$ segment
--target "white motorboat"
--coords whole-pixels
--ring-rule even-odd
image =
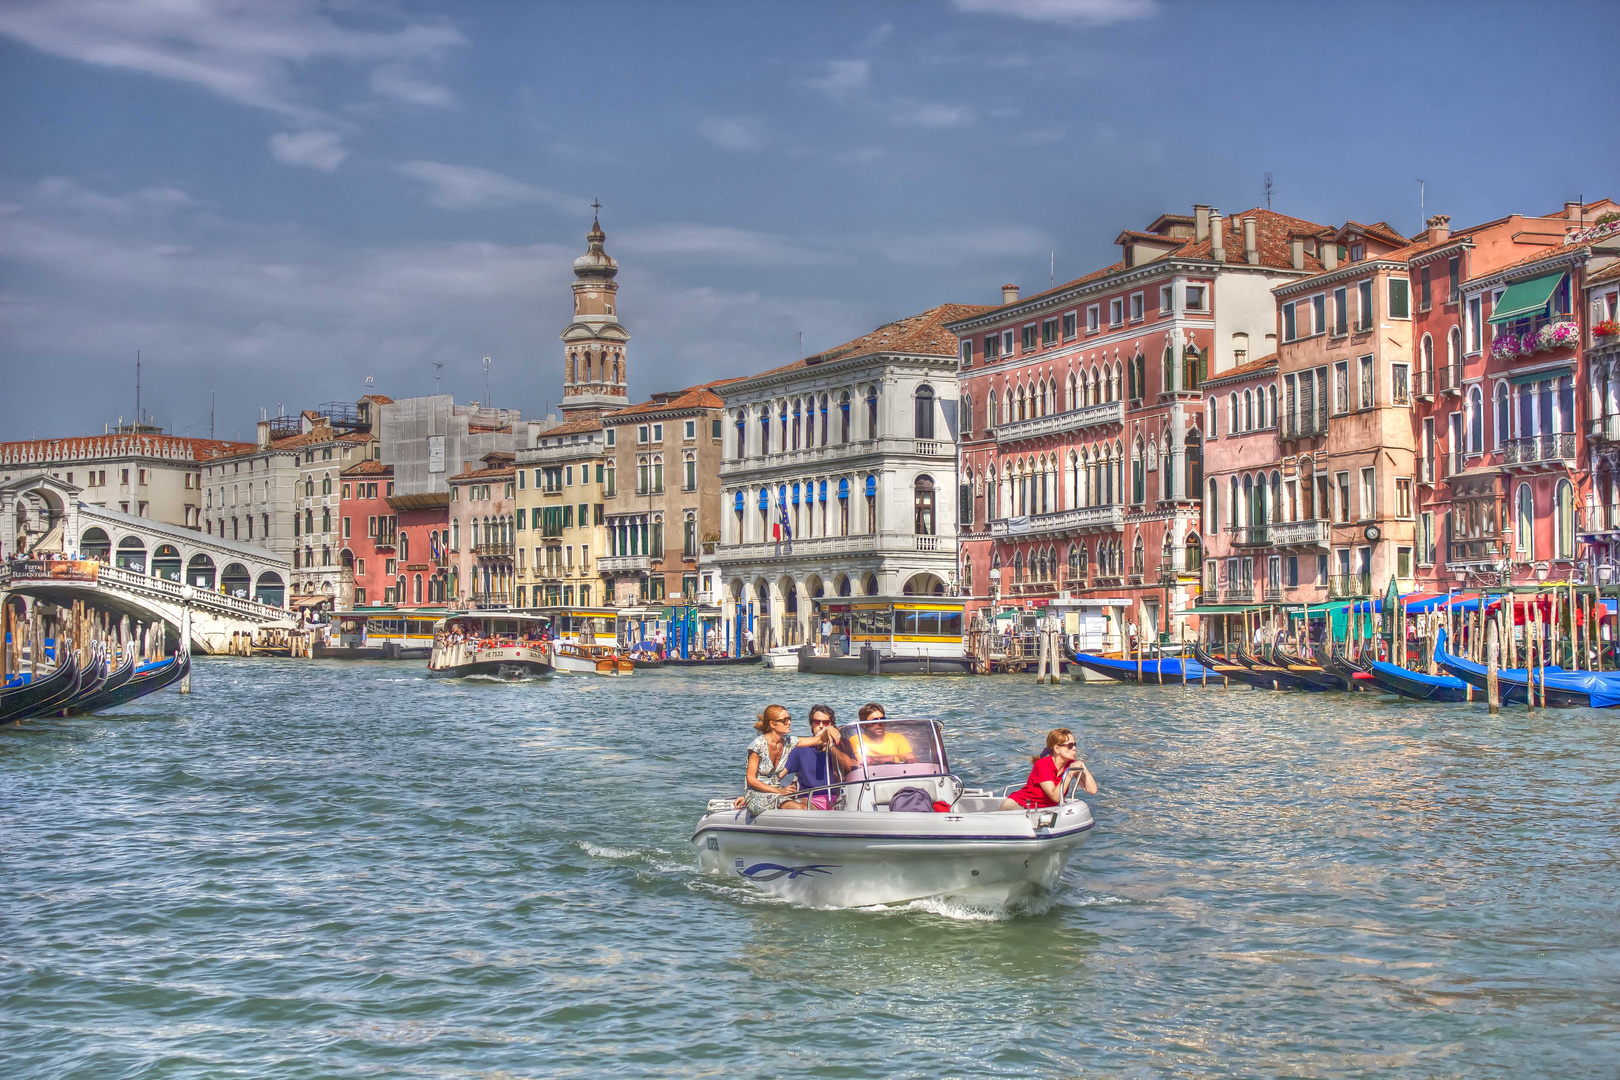
[[[949,769],[938,721],[889,719],[873,732],[871,722],[853,723],[842,728],[844,753],[858,763],[824,791],[828,809],[770,810],[754,816],[733,807],[734,798],[712,798],[692,837],[702,869],[743,879],[763,890],[804,906],[842,908],[903,903],[924,898],[951,898],[973,906],[1000,907],[1048,893],[1056,886],[1071,855],[1095,824],[1088,805],[1067,791],[1061,805],[1037,810],[1000,810],[1004,797],[982,789],[967,789]],[[892,809],[891,801],[908,789],[922,792],[932,810]],[[906,748],[872,760],[868,747]],[[900,802],[915,802],[919,797],[908,794]]]
[[[554,669],[548,643],[539,637],[548,625],[545,620],[521,614],[503,612],[460,615],[438,620],[433,627],[433,644],[428,666],[429,675],[436,677],[458,678],[476,675],[510,679],[521,679],[550,675]]]
[[[771,670],[798,672],[801,646],[791,645],[772,648],[763,654],[762,661],[764,667]]]
[[[621,653],[613,646],[582,643],[558,640],[550,643],[553,663],[556,669],[561,672],[584,674],[627,675],[633,673],[634,665],[630,657]]]

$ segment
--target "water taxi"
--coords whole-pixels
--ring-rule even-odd
[[[631,656],[619,647],[618,609],[566,606],[548,606],[528,609],[536,617],[548,620],[550,627],[552,663],[558,672],[583,674],[628,675],[635,670]]]
[[[509,679],[531,678],[551,674],[555,669],[551,648],[553,643],[545,639],[552,629],[550,618],[511,612],[458,614],[437,620],[432,627],[432,649],[428,666],[429,674],[436,677],[457,678],[477,675]]]
[[[965,600],[955,598],[911,596],[890,597],[868,596],[815,598],[812,602],[814,622],[828,628],[819,643],[806,646],[799,652],[798,671],[816,674],[973,674],[973,661],[964,648],[963,633]]]
[[[828,809],[773,809],[752,816],[729,796],[711,799],[691,838],[703,870],[739,878],[771,894],[813,908],[843,908],[893,904],[938,897],[986,907],[1000,907],[1047,894],[1055,888],[1071,856],[1095,823],[1088,805],[1069,788],[1080,772],[1072,769],[1059,805],[1031,810],[1003,810],[1004,795],[967,787],[950,769],[938,720],[891,718],[847,724],[841,728],[843,750],[856,764],[827,788],[801,792],[805,797],[821,794]],[[905,748],[880,764],[867,759],[868,745],[893,746]]]

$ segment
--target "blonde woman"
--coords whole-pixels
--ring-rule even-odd
[[[752,816],[773,809],[805,809],[807,804],[801,799],[793,798],[797,790],[796,781],[787,770],[788,753],[797,745],[820,745],[826,742],[826,732],[836,730],[830,727],[816,736],[796,739],[791,735],[792,718],[784,706],[772,703],[760,714],[754,726],[758,734],[748,747],[744,794],[738,801]]]

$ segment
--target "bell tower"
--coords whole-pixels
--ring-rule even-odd
[[[628,405],[626,348],[630,335],[617,317],[617,261],[604,252],[605,234],[599,225],[599,202],[592,205],[598,213],[587,236],[588,251],[574,261],[574,318],[560,335],[565,345],[565,371],[562,410],[565,419],[579,419]]]

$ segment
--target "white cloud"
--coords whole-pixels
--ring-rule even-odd
[[[886,22],[874,28],[863,40],[863,46],[868,49],[877,48],[894,35],[895,28],[893,23]]]
[[[334,171],[349,153],[343,146],[341,135],[328,131],[312,130],[296,133],[277,133],[270,138],[269,144],[272,157],[283,164],[311,167],[329,172]]]
[[[822,74],[805,81],[807,86],[837,99],[844,99],[865,93],[870,85],[870,62],[866,60],[825,60]]]
[[[1035,21],[1104,24],[1151,17],[1157,10],[1157,0],[951,0],[961,12],[1002,15]]]
[[[871,249],[902,266],[933,269],[970,263],[984,264],[1012,258],[1025,258],[1047,253],[1050,247],[1049,238],[1036,230],[1015,224],[992,225],[976,228],[924,233],[878,235],[863,242]]]
[[[397,164],[397,171],[428,186],[430,204],[445,209],[484,209],[524,203],[540,203],[571,212],[583,212],[586,206],[585,200],[526,183],[500,173],[476,167],[420,160]]]
[[[896,123],[937,129],[961,126],[972,122],[975,113],[969,106],[952,106],[939,103],[923,102],[896,102],[893,108],[892,118]]]
[[[455,105],[455,98],[446,87],[417,77],[404,64],[390,64],[374,69],[370,76],[370,87],[376,94],[413,104],[444,108],[449,108]]]
[[[697,129],[700,135],[711,143],[724,149],[739,151],[758,149],[765,144],[763,124],[747,118],[709,118],[699,123]]]
[[[446,23],[413,22],[359,25],[360,19],[337,23],[320,0],[280,0],[261,4],[236,0],[12,0],[0,5],[0,32],[46,53],[104,67],[128,70],[198,86],[225,99],[309,121],[329,118],[303,101],[293,78],[298,70],[324,60],[357,63],[394,63],[433,56],[467,43],[461,33]],[[377,10],[371,7],[341,5],[351,17]]]
[[[619,247],[630,256],[648,255],[676,258],[684,262],[723,262],[735,265],[792,267],[853,262],[850,256],[810,243],[799,242],[782,236],[725,226],[678,223],[628,229],[617,240]]]

